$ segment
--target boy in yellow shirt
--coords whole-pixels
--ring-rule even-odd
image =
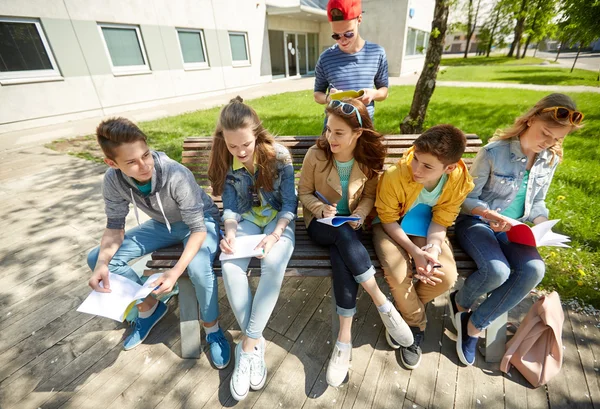
[[[461,158],[466,146],[466,138],[463,132],[451,125],[438,125],[429,129],[416,139],[413,145],[398,163],[386,170],[379,181],[375,206],[381,223],[373,225],[374,246],[397,307],[414,334],[414,345],[401,348],[401,360],[408,369],[415,369],[421,362],[421,343],[426,325],[425,304],[452,288],[456,281],[457,275],[456,263],[446,237],[446,231],[458,216],[462,202],[475,186],[465,164]],[[386,331],[386,339],[392,348],[397,349],[401,346]],[[416,271],[413,275],[411,259],[415,262]],[[413,277],[421,280],[414,285]]]

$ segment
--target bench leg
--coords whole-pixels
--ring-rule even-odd
[[[505,313],[492,322],[492,323],[486,330],[485,362],[492,363],[501,362],[503,356],[505,352],[506,338],[507,338],[506,333],[508,314],[506,311]]]
[[[334,346],[339,333],[339,318],[337,313],[336,304],[335,294],[333,288],[333,279],[331,279],[331,283],[332,287],[330,292],[331,294],[331,301],[332,309],[331,313],[332,325],[332,342]]]
[[[182,358],[199,358],[201,349],[201,338],[199,314],[199,308],[196,296],[195,290],[188,276],[183,276],[178,279],[179,287],[180,328],[181,342],[181,350]]]

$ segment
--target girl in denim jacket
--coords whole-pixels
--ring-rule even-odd
[[[536,248],[509,242],[506,233],[511,226],[505,216],[535,224],[548,220],[548,210],[545,204],[546,195],[557,166],[563,155],[562,143],[566,135],[578,127],[584,115],[576,110],[575,104],[568,96],[561,94],[551,94],[541,100],[525,114],[517,118],[513,126],[503,131],[499,131],[477,155],[470,172],[474,179],[475,187],[462,205],[462,214],[457,220],[455,229],[460,245],[476,262],[478,270],[469,276],[460,290],[449,295],[453,322],[458,332],[457,351],[460,361],[466,365],[474,364],[477,339],[481,332],[497,318],[517,305],[542,279],[545,273],[545,265]],[[490,293],[489,297],[475,310],[469,310],[478,297]]]
[[[265,254],[261,257],[261,278],[253,300],[246,273],[250,258],[228,260],[222,262],[222,275],[229,302],[243,334],[242,341],[235,347],[235,367],[230,384],[231,395],[238,401],[246,397],[250,388],[257,391],[264,386],[267,374],[264,356],[266,344],[262,334],[278,298],[286,267],[293,252],[295,239],[294,231],[297,208],[297,198],[294,182],[294,172],[290,154],[286,148],[278,144],[263,126],[255,111],[237,97],[222,109],[214,135],[208,173],[214,195],[222,195],[225,232],[220,244],[221,251],[230,254],[234,252],[236,237],[265,233],[265,237],[256,248],[263,248]]]

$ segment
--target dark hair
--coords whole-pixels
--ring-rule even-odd
[[[122,117],[118,117],[116,118],[111,118],[103,121],[96,127],[96,136],[98,143],[106,157],[113,160],[115,159],[115,148],[127,143],[133,143],[137,141],[142,141],[147,142],[147,137],[134,123],[127,119]]]
[[[413,144],[415,148],[416,152],[430,154],[434,156],[445,165],[449,165],[459,162],[465,150],[467,141],[465,135],[460,129],[448,124],[442,124],[430,128],[420,135]]]
[[[343,21],[344,19],[344,14],[341,10],[337,8],[333,8],[330,12],[331,16],[331,21]]]
[[[208,176],[213,190],[212,194],[217,196],[222,194],[227,172],[233,162],[233,158],[226,145],[223,134],[224,129],[234,131],[242,128],[251,127],[256,140],[255,147],[255,157],[259,171],[255,187],[257,189],[261,188],[267,191],[272,191],[276,172],[276,156],[273,137],[263,126],[255,110],[244,103],[242,97],[238,96],[222,107],[213,138],[213,145],[209,160]]]
[[[343,98],[342,102],[352,105],[357,109],[362,121],[362,127],[355,113],[349,115],[344,113],[341,105],[335,108],[328,105],[326,109],[326,113],[328,117],[334,115],[342,120],[354,131],[362,131],[361,135],[358,139],[353,155],[356,161],[363,166],[366,175],[369,179],[383,170],[384,163],[387,152],[387,147],[384,143],[384,139],[383,135],[374,130],[372,121],[365,105],[357,99]],[[329,162],[333,161],[333,155],[326,137],[326,128],[315,144],[324,151]]]

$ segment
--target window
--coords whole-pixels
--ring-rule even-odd
[[[144,73],[150,72],[150,68],[148,64],[141,37],[139,27],[135,26],[131,26],[107,24],[98,24],[114,74],[118,75]]]
[[[427,47],[429,38],[429,33],[424,31],[411,28],[409,28],[407,33],[406,50],[406,56],[418,56],[426,54]]]
[[[184,63],[184,67],[188,69],[203,68],[207,68],[209,65],[207,59],[206,46],[203,32],[202,30],[178,29],[177,32],[179,40],[182,57]]]
[[[459,35],[455,36],[454,35],[454,39],[455,41],[459,41],[461,40],[461,36]]]
[[[232,65],[237,66],[249,65],[250,63],[248,49],[247,34],[240,32],[230,32],[229,36],[231,51],[232,61]]]
[[[61,76],[44,33],[38,20],[14,18],[0,18],[0,80],[18,80],[36,78],[61,78]]]

